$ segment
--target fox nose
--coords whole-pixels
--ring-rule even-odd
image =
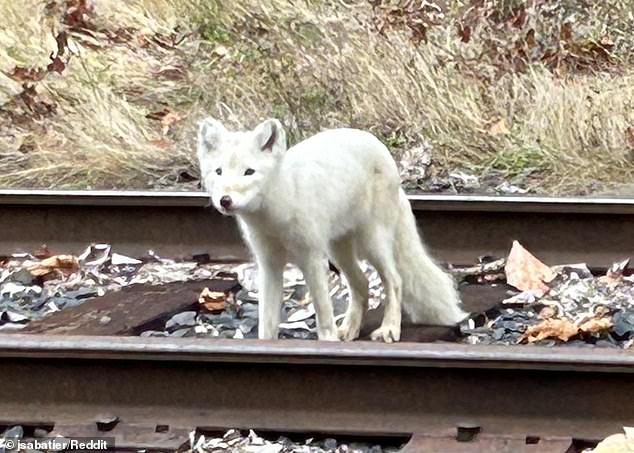
[[[232,200],[230,196],[226,195],[224,196],[222,196],[220,200],[220,204],[223,208],[228,209],[232,206]]]

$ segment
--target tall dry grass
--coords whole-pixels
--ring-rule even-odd
[[[516,1],[479,2],[499,15],[470,23],[470,40],[456,32],[470,20],[469,2],[449,2],[443,19],[426,30],[427,42],[414,43],[406,20],[396,21],[379,34],[376,22],[404,6],[402,1],[383,2],[385,7],[374,10],[368,1],[318,1],[248,0],[228,3],[209,0],[95,0],[86,18],[91,30],[77,30],[62,23],[69,2],[57,1],[59,8],[51,12],[42,1],[0,3],[0,88],[0,185],[27,187],[172,187],[197,175],[193,154],[195,122],[208,113],[235,127],[250,127],[269,115],[282,119],[293,142],[326,127],[349,126],[375,131],[398,155],[429,141],[433,147],[433,164],[436,174],[457,169],[514,178],[535,191],[564,194],[593,192],[629,183],[633,177],[634,121],[634,67],[631,60],[634,1],[555,3],[550,16],[543,12],[544,1]],[[10,76],[15,67],[44,68],[56,47],[55,34],[67,28],[70,60],[61,74],[53,72],[34,83],[38,96],[23,98],[23,81]],[[534,29],[534,41],[559,48],[557,65],[535,54],[546,50],[530,43],[526,30]],[[528,5],[525,23],[519,28],[508,25],[519,4]],[[526,58],[522,64],[504,57],[525,46]],[[591,51],[609,38],[609,57]],[[552,29],[571,23],[570,37]],[[54,106],[54,112],[35,105],[38,101]],[[568,45],[557,44],[557,39],[570,39]]]

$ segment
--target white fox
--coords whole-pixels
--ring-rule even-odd
[[[323,340],[353,340],[359,336],[363,317],[368,308],[368,282],[359,265],[359,260],[366,260],[376,268],[382,280],[386,296],[385,311],[381,326],[370,335],[373,340],[400,341],[402,308],[414,323],[449,325],[460,322],[467,314],[462,310],[453,279],[432,261],[420,239],[410,205],[401,187],[397,167],[387,148],[371,133],[353,129],[334,129],[321,132],[287,150],[285,130],[278,120],[270,119],[259,124],[253,131],[240,132],[228,131],[219,121],[210,118],[200,121],[197,152],[204,187],[210,194],[213,205],[224,215],[235,215],[244,237],[255,256],[260,273],[259,339],[277,339],[282,299],[283,268],[289,261],[297,264],[304,274],[316,311],[318,339]],[[351,299],[341,326],[337,330],[328,288],[328,258],[338,267],[345,277],[350,289]]]

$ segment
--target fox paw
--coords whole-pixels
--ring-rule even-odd
[[[382,341],[386,343],[399,342],[400,338],[401,331],[400,326],[389,326],[383,325],[371,333],[371,339],[374,341]]]
[[[318,339],[321,341],[339,341],[339,338],[338,333],[336,327],[333,326],[332,328],[324,329],[323,330],[318,328]]]
[[[338,334],[339,338],[343,341],[352,341],[359,337],[361,324],[361,320],[357,318],[345,316],[343,321],[341,325],[338,329]]]

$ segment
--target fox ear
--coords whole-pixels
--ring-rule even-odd
[[[199,150],[215,150],[218,146],[221,138],[224,133],[226,133],[226,129],[221,122],[210,117],[203,120],[198,123],[199,127],[198,140]]]
[[[287,147],[286,140],[286,135],[281,122],[276,119],[268,119],[258,125],[254,130],[256,143],[263,152],[285,152]]]

